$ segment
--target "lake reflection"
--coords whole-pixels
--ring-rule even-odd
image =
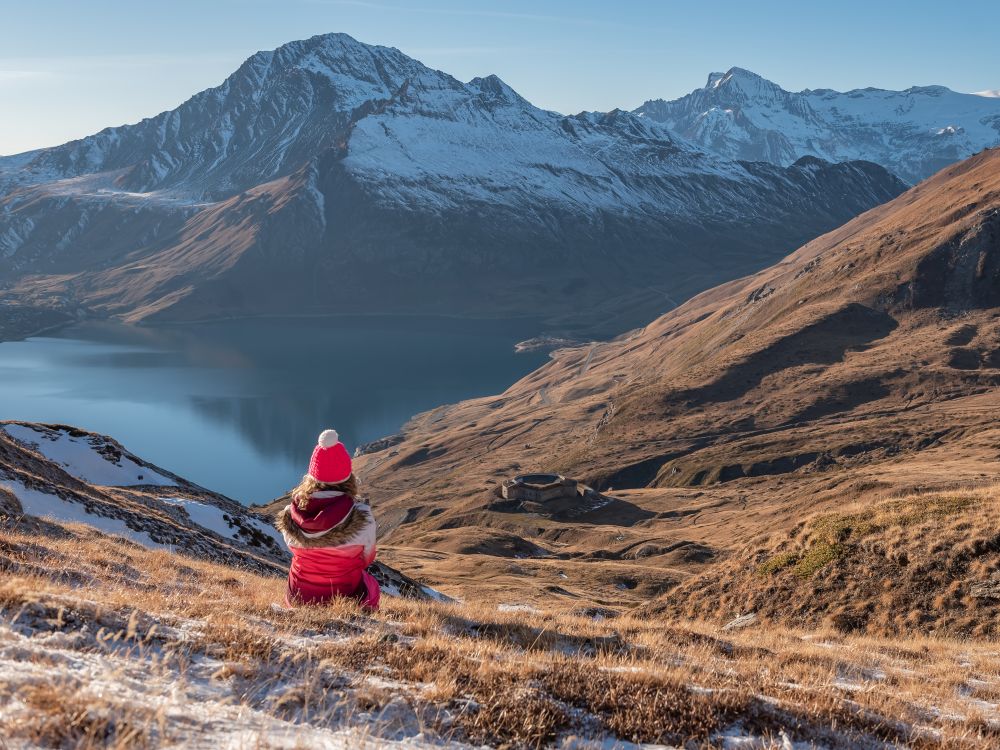
[[[248,503],[269,500],[294,484],[304,471],[317,433],[325,427],[336,427],[349,448],[394,432],[413,414],[456,400],[499,392],[546,360],[545,354],[514,354],[513,344],[538,332],[530,321],[474,321],[410,318],[338,318],[230,321],[160,328],[137,328],[108,323],[85,323],[28,341],[0,343],[0,415],[4,418],[72,424],[115,437],[132,451],[191,480]]]

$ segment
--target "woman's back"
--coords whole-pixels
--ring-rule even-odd
[[[278,515],[277,524],[293,556],[289,572],[287,604],[322,604],[336,597],[356,598],[367,607],[377,608],[379,596],[378,583],[365,571],[376,557],[376,525],[370,507],[357,499],[357,484],[351,469],[349,457],[333,430],[321,435],[310,465],[310,472],[292,495],[292,502]],[[320,478],[340,480],[335,482],[324,481]]]

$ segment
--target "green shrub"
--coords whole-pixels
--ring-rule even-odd
[[[772,556],[758,567],[756,572],[760,575],[773,575],[793,565],[798,559],[798,553],[789,551]]]
[[[821,569],[841,556],[844,550],[843,545],[824,542],[819,542],[807,550],[796,563],[792,571],[799,578],[811,578]]]

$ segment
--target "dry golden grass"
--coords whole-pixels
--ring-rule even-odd
[[[1000,693],[1000,654],[996,644],[921,637],[899,640],[842,634],[828,628],[807,632],[771,626],[725,634],[706,622],[677,623],[635,614],[602,621],[558,611],[506,612],[475,604],[443,605],[388,599],[377,615],[362,613],[349,603],[289,611],[271,606],[282,598],[284,581],[108,539],[79,527],[63,539],[44,539],[11,531],[0,532],[0,625],[31,626],[34,633],[91,633],[76,646],[82,653],[127,655],[152,683],[166,674],[191,678],[200,659],[212,661],[211,683],[227,686],[230,701],[303,726],[339,727],[371,716],[374,736],[395,731],[402,722],[445,737],[512,747],[538,747],[575,734],[699,746],[710,745],[732,726],[764,739],[809,739],[844,748],[875,740],[931,748],[979,748],[1000,745],[995,703]],[[56,678],[61,669],[53,664],[51,684],[20,684],[0,675],[0,703],[18,700],[25,710],[0,714],[3,734],[49,747],[156,747],[198,730],[162,712],[91,695],[86,681]]]
[[[700,576],[688,580],[651,609],[676,616],[728,618],[735,611],[753,611],[766,618],[803,628],[828,624],[839,630],[895,635],[918,632],[994,638],[1000,633],[1000,600],[974,595],[976,584],[987,583],[1000,568],[1000,488],[991,486],[927,493],[910,493],[815,516],[792,529],[748,548]]]
[[[18,698],[30,710],[13,722],[10,731],[11,735],[23,737],[43,747],[104,748],[111,750],[122,750],[151,747],[150,727],[156,726],[159,722],[156,712],[139,706],[133,707],[126,713],[119,713],[113,703],[98,701],[83,692],[59,683],[41,683],[27,686],[18,693]]]

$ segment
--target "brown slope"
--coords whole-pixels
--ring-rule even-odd
[[[355,314],[428,314],[534,318],[557,330],[583,330],[611,336],[724,279],[755,270],[807,239],[901,192],[906,186],[873,163],[830,164],[811,159],[785,169],[747,163],[745,183],[708,175],[674,176],[674,189],[698,207],[691,215],[671,205],[637,216],[582,218],[580,213],[563,211],[526,221],[520,209],[453,198],[451,213],[405,204],[384,204],[382,182],[366,185],[344,165],[342,150],[330,149],[288,175],[211,204],[175,206],[166,196],[133,196],[114,208],[99,204],[106,174],[85,179],[91,196],[49,195],[43,185],[27,190],[37,198],[25,203],[15,196],[6,202],[33,212],[18,218],[19,225],[40,227],[25,246],[0,267],[4,298],[36,307],[50,306],[82,316],[117,316],[130,321],[182,321],[235,316],[336,314],[348,308]],[[59,206],[58,223],[48,226],[53,204]],[[171,220],[154,221],[164,211]],[[53,255],[53,245],[69,248]]]
[[[32,275],[11,286],[11,298],[39,301],[70,299],[89,314],[120,316],[129,321],[155,320],[170,309],[175,320],[253,313],[269,313],[269,300],[286,298],[303,278],[302,268],[289,281],[290,267],[302,260],[302,246],[314,243],[322,230],[322,220],[311,193],[311,168],[308,164],[294,174],[266,183],[192,213],[178,229],[139,244],[116,263],[96,264],[61,275]],[[283,255],[262,263],[260,245],[281,242]],[[256,295],[248,299],[245,292],[247,277],[254,279]],[[249,274],[242,270],[249,262],[253,267]]]
[[[413,419],[402,444],[361,458],[362,471],[394,529],[388,539],[457,554],[469,526],[524,536],[557,556],[536,565],[535,576],[587,597],[621,596],[607,585],[605,568],[581,562],[589,557],[627,561],[637,579],[694,574],[765,531],[790,528],[805,515],[877,492],[976,481],[997,475],[999,430],[993,425],[1000,375],[1000,153],[992,149],[948,169],[895,200],[814,241],[768,270],[708,291],[641,330],[615,341],[556,353],[553,361],[498,396],[445,407]],[[566,471],[613,493],[617,503],[586,518],[561,519],[500,510],[491,504],[496,482],[516,472],[544,470]],[[442,572],[460,572],[466,564],[437,563]]]

